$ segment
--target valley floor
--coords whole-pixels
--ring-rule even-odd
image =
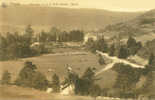
[[[0,76],[1,76],[4,70],[9,70],[7,71],[11,72],[12,80],[15,80],[19,72],[23,66],[24,62],[28,60],[33,62],[33,63],[37,65],[39,71],[40,71],[47,76],[48,79],[51,80],[52,74],[56,73],[56,75],[57,73],[62,81],[66,76],[67,74],[66,64],[68,64],[74,71],[80,75],[82,75],[86,68],[87,69],[89,67],[95,67],[97,70],[97,77],[102,78],[96,82],[102,87],[100,88],[112,88],[112,87],[115,82],[116,76],[117,78],[117,73],[113,71],[110,69],[114,63],[114,62],[109,65],[100,65],[98,62],[98,56],[86,51],[82,50],[69,50],[67,47],[67,51],[63,50],[61,50],[58,52],[54,54],[49,54],[36,57],[21,59],[14,61],[8,61],[0,62]],[[45,92],[36,90],[35,89],[16,87],[18,86],[0,86],[0,100],[10,100],[11,97],[11,100],[24,100],[23,98],[25,98],[25,100],[49,100],[93,100],[95,99],[91,97],[71,96],[63,96],[59,94],[49,94]],[[99,98],[96,100],[109,100],[107,99],[101,98],[99,99]],[[52,70],[52,72],[48,72],[48,68]],[[111,66],[110,68],[107,66]],[[64,51],[66,52],[61,52]]]

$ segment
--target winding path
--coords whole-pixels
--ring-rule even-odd
[[[104,53],[102,52],[97,50],[96,53],[100,54],[102,56],[107,57],[107,58],[112,60],[112,63],[109,64],[104,68],[97,72],[96,72],[95,76],[103,72],[112,68],[115,63],[122,63],[127,64],[135,68],[145,68],[145,66],[140,65],[133,63],[130,62],[124,59],[121,59],[116,57],[112,57],[107,54],[108,53]]]

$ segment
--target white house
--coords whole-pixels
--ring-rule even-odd
[[[94,40],[95,42],[97,40],[97,36],[92,33],[87,33],[86,35],[85,33],[84,40],[84,44],[89,40],[87,39],[91,39],[90,38]]]

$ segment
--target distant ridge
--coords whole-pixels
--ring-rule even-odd
[[[116,35],[120,34],[122,36],[130,36],[128,35],[140,36],[146,34],[152,33],[155,34],[155,9],[148,11],[141,15],[136,17],[136,18],[123,22],[107,26],[104,30],[104,32],[105,34]]]
[[[80,29],[87,30],[85,31],[93,30],[97,30],[103,28],[108,25],[111,24],[117,23],[131,19],[132,19],[142,14],[141,12],[133,13],[117,12],[104,10],[94,9],[79,9],[63,8],[43,7],[23,6],[9,6],[5,8],[0,7],[0,31],[5,31],[3,32],[10,31],[22,31],[25,26],[29,24],[30,24],[38,31],[42,30],[40,29],[49,30],[50,27],[55,26],[63,30]]]

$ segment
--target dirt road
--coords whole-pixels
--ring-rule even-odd
[[[115,63],[122,63],[127,64],[135,68],[145,68],[145,66],[139,65],[128,61],[124,59],[121,59],[116,57],[112,57],[107,54],[108,53],[104,53],[102,52],[97,50],[96,52],[101,55],[113,61],[111,62],[113,63],[111,63],[107,65],[106,66],[106,67],[97,72],[96,75],[97,75],[103,72],[112,68]]]

